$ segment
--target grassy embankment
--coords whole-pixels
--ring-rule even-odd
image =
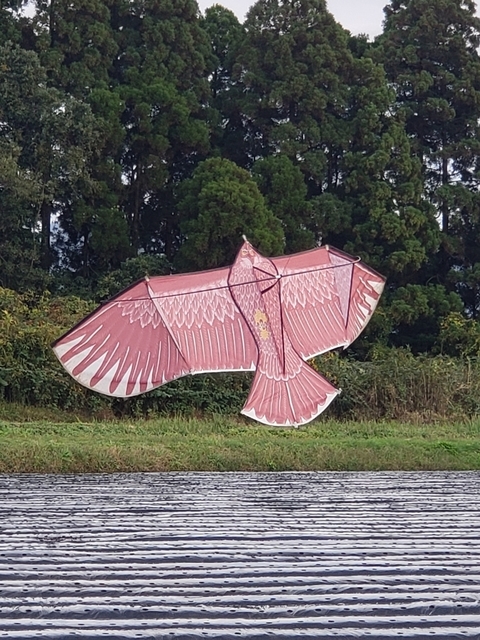
[[[410,424],[395,422],[340,422],[319,420],[300,429],[274,429],[233,418],[213,417],[209,419],[181,418],[160,418],[148,420],[98,421],[80,419],[70,415],[9,406],[0,407],[0,472],[50,472],[54,473],[164,471],[261,471],[302,470],[451,470],[480,469],[480,421],[457,423]]]

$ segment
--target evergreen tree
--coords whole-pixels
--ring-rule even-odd
[[[475,3],[471,0],[445,0],[434,2],[426,0],[393,0],[385,9],[386,16],[384,33],[379,39],[378,56],[383,60],[388,76],[396,91],[398,107],[404,115],[406,128],[415,152],[422,164],[425,189],[428,199],[436,208],[442,231],[442,247],[424,275],[425,279],[433,279],[460,292],[471,315],[479,311],[480,301],[475,291],[480,287],[476,281],[478,254],[470,249],[477,243],[478,217],[476,199],[479,184],[478,161],[480,149],[480,61],[478,50],[480,43],[480,21],[475,14]]]
[[[40,266],[40,238],[36,230],[36,209],[39,205],[41,194],[40,186],[32,174],[20,168],[18,162],[20,149],[9,136],[4,124],[0,134],[0,287],[21,291],[44,288],[48,277]]]
[[[84,185],[80,197],[72,201],[61,213],[60,221],[67,240],[64,250],[71,268],[87,277],[118,267],[125,258],[140,251],[165,251],[171,256],[178,243],[179,236],[175,221],[174,194],[176,185],[191,172],[208,148],[208,131],[204,106],[208,96],[205,60],[209,53],[207,36],[201,28],[196,0],[74,0],[37,0],[35,22],[39,35],[36,46],[48,71],[51,84],[88,102],[96,118],[98,144],[92,157],[89,183]]]
[[[393,330],[390,336],[390,343],[394,346],[408,346],[415,353],[439,353],[441,349],[441,340],[442,326],[454,315],[459,313],[463,306],[460,297],[454,292],[448,292],[443,285],[428,282],[426,285],[408,284],[397,289],[389,301],[388,310],[388,320]]]
[[[254,159],[281,152],[300,165],[306,177],[311,195],[317,195],[327,189],[334,178],[328,167],[343,149],[345,142],[345,128],[342,122],[348,91],[344,76],[351,67],[352,57],[347,47],[348,35],[326,9],[325,0],[258,0],[249,11],[245,24],[247,34],[236,66],[236,73],[243,83],[245,96],[244,107],[245,114],[254,121],[256,130],[251,139],[250,156]]]
[[[439,236],[434,209],[424,200],[420,162],[413,156],[402,118],[393,113],[394,95],[388,86],[382,69],[367,55],[355,59],[351,69],[349,97],[344,121],[349,126],[349,140],[336,168],[335,187],[314,199],[326,241],[343,247],[349,252],[360,255],[389,278],[390,290],[414,280],[417,272],[438,247]]]
[[[281,154],[258,160],[254,165],[252,172],[269,208],[276,217],[281,220],[285,236],[285,253],[292,253],[313,248],[315,244],[315,223],[312,204],[307,198],[307,189],[302,172],[287,156]]]
[[[115,0],[39,0],[35,0],[36,12],[34,18],[34,23],[38,34],[36,48],[42,62],[48,73],[49,79],[52,85],[80,99],[89,99],[91,92],[100,87],[109,88],[109,73],[118,50],[115,34],[112,28],[110,10]]]
[[[115,63],[113,80],[125,105],[121,120],[125,133],[120,159],[125,190],[122,203],[128,218],[131,242],[135,250],[143,249],[166,252],[171,258],[178,243],[179,236],[175,218],[174,199],[175,188],[182,179],[190,175],[196,164],[208,150],[208,131],[204,106],[208,96],[206,60],[209,54],[208,39],[200,24],[196,0],[134,0],[125,6],[119,18],[121,28],[118,39],[120,54]]]
[[[41,230],[40,264],[47,271],[52,265],[52,231],[53,215],[75,197],[79,188],[88,178],[88,159],[94,136],[93,119],[88,106],[47,86],[46,75],[35,53],[8,44],[0,48],[0,107],[2,114],[2,135],[4,142],[15,153],[17,166],[37,187],[36,191],[39,195],[35,214]]]
[[[39,204],[41,189],[34,176],[19,166],[19,158],[22,149],[18,143],[18,134],[11,116],[13,102],[13,111],[20,106],[16,101],[8,80],[9,72],[9,54],[12,48],[12,43],[20,43],[22,20],[18,14],[24,2],[16,0],[4,0],[0,6],[0,42],[4,45],[0,49],[0,133],[0,287],[22,290],[33,288],[42,288],[46,277],[40,266],[40,237],[35,233],[36,221],[36,211]]]
[[[251,165],[248,149],[252,131],[252,123],[245,115],[243,108],[243,85],[235,75],[235,66],[237,57],[245,36],[245,30],[236,17],[233,12],[219,5],[206,9],[202,25],[210,40],[212,51],[209,61],[211,100],[211,107],[210,116],[212,131],[212,147],[219,150],[222,156],[245,168]]]
[[[480,195],[477,189],[469,188],[464,184],[451,184],[444,190],[445,206],[450,211],[449,233],[444,245],[444,249],[438,258],[445,258],[445,253],[449,258],[450,269],[447,275],[446,282],[448,289],[456,291],[461,297],[468,317],[479,320],[480,312]],[[440,263],[440,259],[432,263],[433,268]]]
[[[211,158],[199,164],[191,179],[185,181],[181,188],[179,206],[184,218],[182,229],[186,239],[177,256],[177,265],[182,269],[205,269],[228,265],[234,261],[244,234],[264,255],[277,255],[283,252],[284,238],[281,223],[268,208],[257,185],[248,172],[227,159]]]
[[[0,42],[4,43],[8,42],[17,43],[21,40],[22,25],[23,21],[19,14],[20,11],[23,5],[26,4],[25,0],[3,0],[0,4]]]
[[[305,177],[311,206],[305,208],[303,228],[315,231],[315,241],[328,242],[361,256],[388,277],[392,287],[399,286],[422,264],[438,242],[438,233],[432,211],[422,201],[422,187],[418,162],[412,159],[408,140],[404,133],[402,120],[393,115],[394,95],[389,88],[381,66],[372,61],[365,47],[353,47],[347,32],[337,24],[322,0],[259,0],[249,12],[246,22],[247,36],[239,59],[246,95],[245,109],[253,116],[261,133],[261,152],[266,156],[280,153],[300,168]]]
[[[90,157],[89,179],[59,213],[59,223],[62,229],[63,246],[61,247],[63,262],[75,274],[80,274],[87,280],[119,265],[131,252],[125,213],[120,206],[122,188],[119,158],[124,132],[121,124],[122,100],[114,90],[110,78],[118,50],[115,31],[113,27],[115,0],[76,0],[72,3],[65,0],[37,0],[33,21],[37,35],[35,47],[48,73],[49,84],[89,105],[95,118],[96,143]]]

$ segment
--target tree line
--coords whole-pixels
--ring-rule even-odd
[[[365,36],[353,36],[334,19],[324,0],[256,0],[242,25],[230,10],[216,4],[201,14],[195,0],[34,0],[26,12],[23,0],[3,0],[0,10],[0,287],[32,298],[32,292],[98,301],[143,276],[217,267],[232,263],[243,233],[266,255],[297,252],[326,242],[360,257],[388,278],[382,305],[355,349],[361,354],[392,347],[406,346],[414,353],[477,355],[480,347],[480,130],[480,23],[473,0],[393,0],[386,5],[383,32],[372,42]]]

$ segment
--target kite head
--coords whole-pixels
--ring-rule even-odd
[[[247,241],[244,235],[244,242],[237,256],[237,262],[245,268],[249,269],[253,268],[260,271],[265,275],[270,276],[275,278],[279,278],[278,271],[271,261],[271,260],[263,256],[257,251],[253,247],[248,240]]]
[[[256,259],[258,259],[258,254],[247,239],[243,235],[244,242],[239,252],[239,256],[240,260],[255,263]]]

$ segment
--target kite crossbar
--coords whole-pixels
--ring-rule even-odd
[[[275,280],[272,286],[281,278],[286,278],[303,274],[332,269],[342,268],[347,265],[342,264],[338,265],[331,265],[323,267],[319,267],[297,271],[293,273],[271,274],[264,273],[269,276],[262,281],[268,280]],[[216,287],[212,287],[204,290],[213,291],[227,289],[231,289],[232,287],[243,286],[250,284],[257,284],[257,280],[243,282],[226,285],[220,285]],[[153,295],[149,297],[141,298],[136,298],[137,300],[160,299],[174,297],[179,295],[178,291],[170,294],[160,295]],[[101,305],[107,304],[113,302],[130,302],[130,299],[115,298],[101,302]],[[180,295],[196,294],[199,291],[183,291]],[[350,264],[356,264],[362,260],[358,257],[356,260],[351,262]]]

